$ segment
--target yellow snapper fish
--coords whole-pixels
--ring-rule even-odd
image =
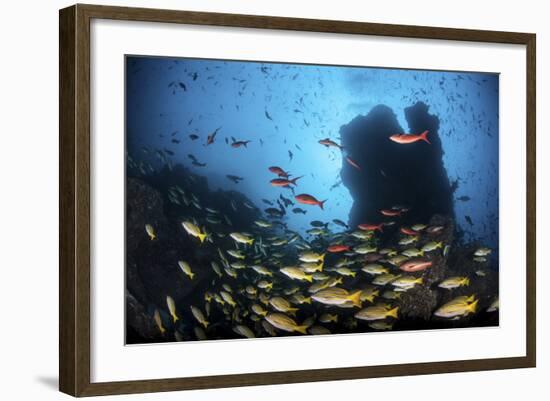
[[[322,281],[326,280],[330,278],[330,276],[324,273],[318,272],[312,274],[313,280],[318,281]]]
[[[441,282],[438,286],[438,287],[446,289],[452,289],[457,288],[461,286],[468,286],[470,283],[470,279],[467,277],[454,276],[446,279]]]
[[[250,285],[249,285],[245,287],[245,292],[250,295],[253,296],[257,294],[257,289],[254,287]]]
[[[246,256],[242,251],[238,250],[231,249],[226,251],[227,253],[237,259],[245,259]]]
[[[253,222],[255,223],[254,224],[261,228],[268,228],[272,227],[272,224],[266,221],[261,220],[257,220]]]
[[[308,330],[310,334],[315,335],[324,335],[331,334],[331,331],[328,329],[322,326],[318,325],[310,326]]]
[[[237,271],[229,266],[225,267],[224,266],[224,270],[228,276],[229,276],[236,279],[237,277]]]
[[[468,300],[462,297],[460,300],[454,299],[448,302],[439,308],[434,312],[434,315],[439,317],[452,319],[453,318],[459,318],[467,315],[476,312],[477,305],[478,301],[474,299],[473,302],[468,302]]]
[[[369,327],[376,330],[391,330],[393,327],[393,323],[388,322],[380,320],[376,320],[368,324]]]
[[[373,253],[377,252],[377,247],[368,245],[360,245],[354,248],[353,247],[353,251],[358,254],[365,255],[363,254]]]
[[[480,247],[482,248],[478,248],[474,253],[474,256],[477,257],[484,257],[489,255],[492,251],[491,249],[484,247]]]
[[[403,255],[398,255],[393,257],[392,256],[389,260],[388,258],[388,263],[393,264],[391,265],[397,266],[401,265],[404,261],[408,260],[409,258]]]
[[[411,229],[418,232],[423,230],[428,226],[424,224],[416,224],[412,226],[411,225]]]
[[[362,302],[368,301],[372,303],[374,301],[375,297],[379,295],[379,290],[374,288],[367,288],[363,290],[362,291],[361,296],[360,298]]]
[[[256,314],[260,316],[264,317],[267,315],[268,311],[264,309],[261,305],[257,304],[253,304],[251,307],[252,311]]]
[[[334,271],[343,276],[349,276],[354,277],[356,276],[356,272],[355,272],[350,269],[346,267],[340,267],[335,269],[336,270]]]
[[[191,222],[187,221],[184,221],[181,223],[186,232],[190,235],[195,237],[199,239],[202,244],[207,236],[205,232],[201,232],[200,228]]]
[[[262,280],[258,282],[257,285],[258,288],[263,289],[268,291],[272,289],[273,285],[274,284],[265,280]]]
[[[301,262],[300,267],[304,272],[309,273],[313,273],[317,272],[322,271],[323,265],[321,264],[309,262],[307,263],[302,263]]]
[[[401,245],[409,245],[419,240],[419,236],[408,236],[404,238],[400,240],[399,240],[398,244]]]
[[[380,264],[366,264],[361,270],[366,273],[373,275],[379,275],[385,273],[389,273],[389,269]]]
[[[350,302],[353,306],[361,307],[361,296],[362,290],[360,290],[350,293],[346,290],[342,288],[338,287],[332,287],[317,292],[312,295],[311,298],[316,301],[323,304],[330,305],[343,305]]]
[[[254,239],[247,235],[242,233],[237,232],[233,232],[229,234],[232,239],[238,243],[246,244],[250,245],[254,243]]]
[[[237,270],[246,268],[246,264],[245,263],[241,261],[237,261],[230,264],[230,265],[232,268]]]
[[[255,334],[253,333],[251,329],[244,325],[236,325],[233,329],[233,331],[237,334],[247,338],[255,338]]]
[[[390,248],[384,248],[379,251],[379,253],[382,255],[386,255],[390,257],[395,256],[397,255],[397,251]]]
[[[271,324],[266,320],[262,320],[261,323],[262,328],[263,328],[266,333],[273,337],[278,335],[273,325]]]
[[[192,280],[193,280],[195,273],[193,273],[190,266],[187,262],[183,261],[178,261],[178,264],[182,271]]]
[[[157,237],[154,229],[152,225],[148,224],[146,224],[145,227],[146,232],[150,238],[150,240],[155,240]]]
[[[424,252],[425,252],[422,248],[421,250],[416,248],[408,248],[402,252],[401,251],[402,255],[409,257],[415,257],[424,256]]]
[[[310,251],[306,251],[299,254],[299,260],[303,262],[312,263],[316,263],[320,262],[321,267],[323,263],[325,258],[325,253],[321,254],[314,252]]]
[[[260,293],[259,298],[260,302],[268,306],[270,297],[266,294],[264,293]]]
[[[155,309],[154,316],[154,320],[162,335],[163,334],[166,332],[166,330],[163,326],[161,317],[159,312],[158,309]]]
[[[332,322],[337,323],[338,321],[338,315],[334,314],[325,313],[321,315],[318,320],[323,323],[330,323]]]
[[[480,269],[481,270],[477,270],[476,269],[475,274],[480,277],[484,277],[486,276],[486,272],[485,271]]]
[[[391,285],[398,288],[403,290],[407,290],[413,288],[415,285],[424,283],[423,282],[423,278],[421,277],[417,278],[413,276],[407,275],[398,278],[391,282]]]
[[[474,257],[473,260],[474,261],[478,263],[483,263],[487,262],[487,258],[483,257]]]
[[[282,269],[281,267],[280,272],[292,279],[300,280],[304,280],[310,282],[314,281],[313,280],[312,276],[307,274],[299,268],[297,267],[288,266],[283,268]]]
[[[376,276],[372,282],[372,284],[377,285],[383,286],[388,284],[399,277],[400,277],[400,275],[396,275],[389,273],[384,273],[386,274],[381,274]]]
[[[215,261],[211,261],[211,266],[215,273],[221,278],[223,274],[222,274],[220,266]]]
[[[236,305],[236,303],[233,298],[231,294],[225,291],[220,291],[220,294],[224,301],[226,302],[233,307],[237,306]]]
[[[259,274],[261,275],[272,276],[272,272],[270,270],[263,266],[259,265],[254,265],[250,267]]]
[[[367,231],[358,230],[351,233],[351,236],[358,239],[363,240],[367,240],[371,238],[372,238],[372,233]]]
[[[497,297],[491,304],[487,309],[487,312],[493,312],[499,310],[499,297]]]
[[[281,297],[274,297],[269,299],[269,304],[275,309],[280,312],[284,312],[293,314],[300,309],[296,308],[293,308],[289,302],[285,299]]]
[[[166,302],[171,316],[172,316],[173,322],[175,323],[179,318],[176,313],[176,306],[174,301],[172,297],[171,296],[167,296],[166,298]]]
[[[298,293],[294,294],[293,294],[291,298],[292,303],[300,305],[305,303],[306,304],[311,304],[311,297],[307,297],[302,294]]]
[[[303,334],[307,334],[307,330],[308,326],[304,325],[299,325],[290,317],[284,314],[280,313],[269,313],[265,318],[271,325],[281,330],[289,332],[298,332]]]
[[[389,309],[382,305],[377,305],[375,306],[370,306],[363,309],[356,313],[354,316],[356,319],[369,321],[380,320],[387,318],[385,317],[389,317],[398,318],[398,312],[399,306],[392,309]]]
[[[202,325],[203,325],[206,329],[209,323],[206,319],[204,315],[200,309],[194,306],[190,306],[191,311],[196,320]]]
[[[198,340],[206,340],[208,339],[205,332],[204,331],[201,327],[197,326],[195,326],[193,330],[195,335]]]
[[[422,251],[425,252],[430,252],[435,250],[439,248],[442,249],[443,247],[443,242],[438,242],[432,241],[427,243],[422,247]]]

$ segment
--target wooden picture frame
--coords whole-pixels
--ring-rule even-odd
[[[84,396],[198,389],[382,377],[534,367],[536,359],[535,257],[536,235],[536,174],[535,170],[536,72],[536,38],[535,34],[336,21],[260,16],[84,5],[79,4],[61,10],[59,19],[60,33],[60,115],[60,204],[60,290],[59,387],[62,392],[75,396]],[[198,377],[92,383],[90,379],[90,253],[90,21],[96,18],[101,19],[193,24],[199,25],[383,36],[394,37],[526,45],[527,97],[526,139],[527,143],[527,170],[526,285],[526,356],[519,357],[340,368]]]

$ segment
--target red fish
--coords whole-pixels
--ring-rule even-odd
[[[426,130],[424,132],[418,135],[412,134],[397,134],[390,136],[390,140],[400,144],[408,144],[413,143],[419,141],[424,141],[428,143],[429,144],[431,144],[429,140],[427,139],[427,135],[430,131]]]
[[[346,245],[336,244],[338,245],[330,245],[327,249],[328,252],[333,253],[337,253],[346,251],[350,251],[350,247]]]
[[[319,140],[318,143],[328,148],[329,147],[336,147],[340,149],[342,149],[344,148],[340,145],[339,145],[333,141],[328,138],[324,138],[326,139]]]
[[[323,211],[323,206],[326,201],[327,200],[320,201],[318,200],[314,197],[308,194],[302,194],[295,196],[295,198],[299,203],[303,204],[312,205],[316,205],[320,207]]]
[[[400,232],[406,235],[416,235],[419,234],[415,231],[411,229],[406,227],[402,227],[400,230]]]
[[[381,212],[380,213],[385,216],[392,217],[400,216],[402,212],[401,210],[387,209],[383,209],[379,211]]]
[[[231,142],[231,146],[235,148],[240,148],[238,147],[244,146],[246,148],[248,143],[252,141],[248,140],[245,140],[247,141],[236,141],[232,143]]]
[[[215,140],[215,138],[218,132],[221,128],[222,127],[219,127],[209,135],[207,137],[207,141],[206,146],[213,144]]]
[[[399,266],[400,269],[406,272],[415,272],[424,270],[432,266],[433,262],[431,261],[420,259],[415,259],[407,261]]]
[[[285,178],[281,178],[273,179],[270,181],[271,185],[278,187],[287,187],[291,185],[297,185],[296,182],[299,179],[303,177],[304,176],[300,176],[293,179],[289,180]]]
[[[271,166],[273,167],[269,167],[268,170],[273,173],[279,175],[277,176],[287,178],[291,175],[290,174],[286,172],[281,168],[276,166]]]
[[[352,159],[350,157],[346,157],[346,161],[352,166],[358,170],[361,171],[361,169],[359,165]]]
[[[358,228],[365,231],[374,231],[379,230],[377,231],[383,232],[383,227],[384,223],[381,223],[377,225],[373,224],[360,224],[359,223]]]

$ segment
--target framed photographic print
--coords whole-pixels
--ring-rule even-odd
[[[60,391],[76,396],[85,396],[531,367],[535,366],[535,34],[83,5],[60,10]],[[217,355],[215,365],[204,355]]]

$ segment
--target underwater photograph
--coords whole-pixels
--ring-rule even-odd
[[[131,344],[423,330],[499,326],[499,77],[497,73],[429,70],[127,55],[125,61],[125,173],[125,294],[126,344]]]

